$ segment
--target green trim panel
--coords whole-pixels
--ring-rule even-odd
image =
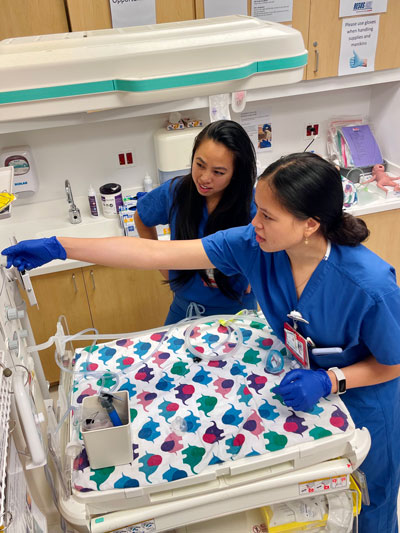
[[[144,92],[221,82],[247,78],[255,74],[304,67],[307,63],[307,51],[301,55],[292,57],[255,62],[246,66],[222,70],[141,80],[121,80],[121,79],[65,85],[21,90],[0,92],[0,104],[7,104],[85,95],[100,93],[123,92]]]

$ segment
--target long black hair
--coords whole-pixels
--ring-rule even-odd
[[[335,166],[318,155],[308,152],[289,154],[279,159],[267,167],[260,177],[260,180],[268,180],[278,200],[292,215],[301,220],[312,218],[320,223],[320,230],[326,239],[339,245],[356,246],[368,237],[369,231],[364,221],[349,214],[343,212],[343,190],[340,173]]]
[[[210,140],[222,144],[233,154],[234,162],[234,171],[230,182],[223,192],[218,204],[208,217],[203,234],[208,235],[227,228],[246,225],[251,221],[251,206],[256,176],[256,156],[252,142],[243,127],[239,124],[230,120],[219,120],[208,125],[197,136],[193,147],[191,160],[192,164],[196,152],[204,140]],[[178,240],[195,239],[199,237],[199,228],[203,213],[205,199],[198,193],[191,172],[184,177],[174,178],[180,182],[175,188],[173,201],[169,216],[171,224],[172,217],[176,214],[176,233],[175,238]],[[175,290],[185,284],[198,272],[206,284],[210,287],[210,281],[205,270],[181,271],[176,277],[170,280],[172,289]],[[233,299],[238,299],[238,294],[234,291],[229,282],[229,278],[214,268],[214,278],[218,287],[223,294]]]

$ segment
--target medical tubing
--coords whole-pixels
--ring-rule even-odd
[[[243,341],[243,337],[241,329],[230,324],[228,326],[230,330],[227,339],[221,342],[207,353],[202,353],[195,349],[190,340],[190,335],[194,327],[212,321],[229,319],[229,321],[233,322],[232,315],[217,315],[218,318],[212,316],[204,317],[194,321],[190,328],[187,328],[185,335],[185,347],[194,355],[204,360],[218,360],[223,359],[228,356],[233,356],[238,350]],[[234,348],[230,351],[228,353],[212,355],[216,353],[219,349],[226,345],[230,340],[233,331],[237,336],[237,342]]]
[[[114,376],[117,382],[112,387],[108,389],[108,392],[113,392],[118,389],[120,381],[119,376],[128,372],[131,372],[133,367],[142,364],[150,358],[161,346],[168,337],[169,333],[179,325],[191,322],[192,318],[185,318],[177,323],[170,325],[163,335],[154,349],[146,358],[139,361],[135,365],[131,365],[128,370],[122,370],[118,372],[106,371],[108,372],[87,370],[83,371],[76,371],[64,367],[57,357],[57,351],[55,351],[55,361],[60,370],[73,375],[79,375],[91,377],[100,376],[103,380],[105,375]],[[127,338],[137,335],[137,332],[135,332],[124,334],[113,334],[111,335],[103,334],[95,336],[93,335],[82,335],[83,332],[92,330],[94,328],[88,328],[72,336],[69,335],[64,337],[65,340],[68,336],[69,341],[72,338],[82,340],[93,339],[95,341],[100,338],[109,339],[113,338],[118,339],[126,337]],[[67,405],[66,411],[64,412],[56,429],[55,434],[59,431],[69,412],[72,410],[78,411],[81,406],[73,406],[71,402],[65,397]]]

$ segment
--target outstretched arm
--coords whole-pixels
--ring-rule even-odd
[[[62,237],[58,238],[53,238],[23,241],[2,251],[2,255],[7,255],[7,267],[14,266],[21,270],[35,268],[56,259],[73,259],[107,266],[147,270],[158,269],[206,269],[214,266],[207,257],[200,239],[184,241],[158,241],[128,237],[95,238],[93,239]]]
[[[213,267],[205,252],[200,239],[184,241],[157,241],[146,239],[127,237],[116,237],[96,239],[84,239],[60,237],[59,241],[66,251],[67,258],[114,267],[144,269],[142,270],[163,269],[205,269]]]

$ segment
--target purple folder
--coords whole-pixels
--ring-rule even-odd
[[[383,164],[383,159],[379,147],[368,125],[359,125],[355,126],[348,126],[340,128],[344,137],[348,145],[350,151],[354,166],[361,167],[372,166],[376,164]]]

